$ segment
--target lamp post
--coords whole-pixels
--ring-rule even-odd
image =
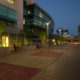
[[[62,29],[61,28],[57,29],[59,30],[60,42],[61,45],[61,41]]]
[[[47,27],[47,45],[48,55],[49,53],[49,38],[48,27],[50,23],[51,22],[48,22],[46,23]]]

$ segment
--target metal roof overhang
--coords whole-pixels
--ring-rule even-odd
[[[8,33],[19,34],[20,30],[16,28],[6,27],[5,32],[6,33]]]

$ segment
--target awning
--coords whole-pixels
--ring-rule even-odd
[[[20,30],[16,28],[6,27],[5,32],[6,33],[10,33],[19,34]]]

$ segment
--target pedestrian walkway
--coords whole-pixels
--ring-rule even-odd
[[[10,64],[6,63],[0,63],[0,80],[29,80],[34,76],[42,70],[40,69],[34,68],[26,67],[15,65]]]
[[[75,45],[77,46],[71,45],[63,45],[65,48],[64,49],[60,49],[60,46],[56,46],[57,48],[58,49],[52,48],[50,48],[50,52],[55,53],[53,52],[64,53],[64,54],[59,55],[61,56],[55,57],[56,56],[50,57],[53,55],[51,54],[50,53],[51,56],[46,55],[48,56],[43,55],[44,52],[47,52],[47,49],[43,48],[44,49],[26,49],[26,48],[22,50],[21,51],[16,53],[9,56],[4,57],[0,58],[0,73],[1,77],[0,75],[0,80],[3,80],[3,76],[4,78],[4,80],[15,80],[15,79],[18,80],[78,80],[79,79],[75,79],[76,77],[76,76],[79,77],[79,74],[76,73],[80,71],[78,71],[74,73],[76,70],[72,70],[72,69],[76,69],[76,66],[79,70],[80,68],[79,61],[80,61],[79,59],[80,55],[79,57],[79,52],[77,51],[80,51],[80,50],[76,48],[80,46]],[[73,79],[72,78],[73,73],[72,75],[73,72],[75,77],[74,78],[74,79]],[[15,72],[15,71],[20,72],[20,74]],[[66,79],[62,76],[64,75],[67,79]],[[10,77],[11,75],[15,75],[11,77]],[[69,47],[68,50],[66,47]],[[74,53],[77,52],[77,55]],[[39,52],[43,52],[43,53],[39,54],[41,53]],[[41,55],[42,56],[37,56],[40,55]],[[62,48],[62,44],[61,46]],[[8,75],[7,73],[8,71]],[[70,74],[71,76],[69,76]],[[69,75],[68,74],[69,72]],[[23,74],[25,75],[22,75]]]

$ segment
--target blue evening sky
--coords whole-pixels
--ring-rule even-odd
[[[67,29],[68,29],[71,35],[77,35],[78,33],[78,26],[80,23],[80,0],[35,0],[35,2],[39,4],[43,9],[44,7],[44,11],[45,9],[52,17],[55,23],[55,28],[54,32],[56,32],[56,29],[60,28]]]

